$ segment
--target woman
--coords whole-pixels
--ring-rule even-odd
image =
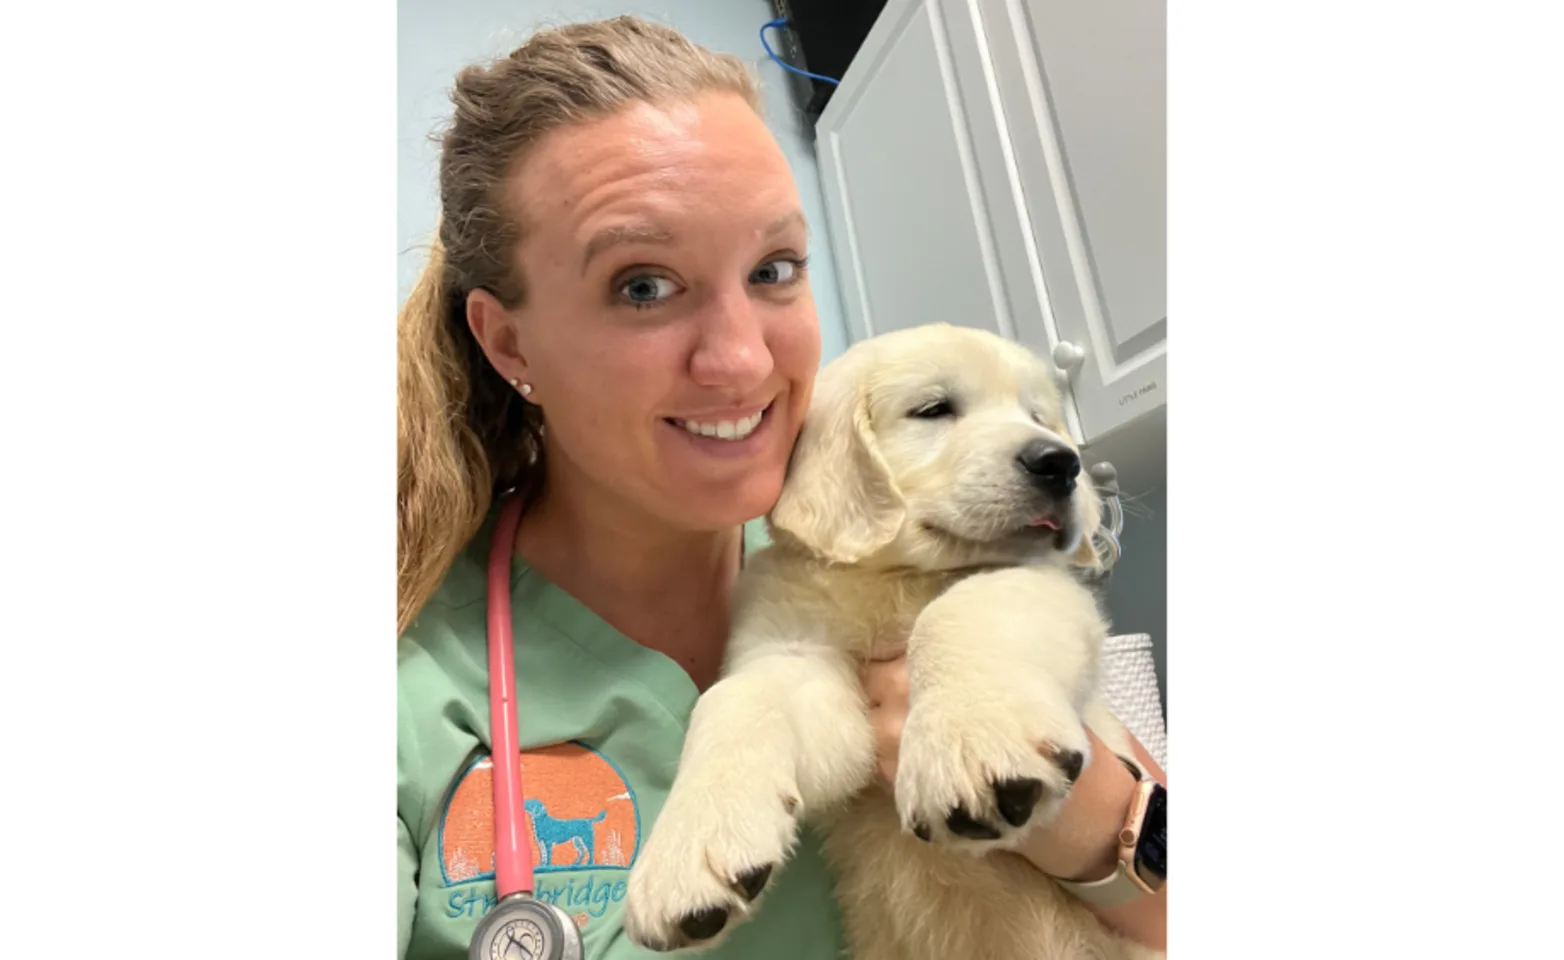
[[[731,587],[746,548],[764,535],[756,521],[776,502],[820,359],[819,328],[807,278],[809,240],[790,169],[759,115],[756,83],[740,60],[704,51],[668,29],[625,18],[541,32],[505,59],[460,74],[440,171],[442,221],[429,266],[399,317],[399,957],[464,957],[473,928],[493,903],[484,568],[496,493],[515,487],[528,496],[512,576],[520,721],[537,892],[575,918],[593,960],[638,955],[618,929],[627,866],[665,800],[695,697],[715,679],[725,644]],[[842,946],[829,875],[810,838],[769,890],[763,909],[710,956],[834,958]],[[1040,870],[1077,879],[1105,873],[1131,790],[1129,776],[1104,748],[1082,777],[1064,813],[1025,854]],[[899,726],[906,709],[905,669],[896,661],[865,671],[885,772],[893,776]],[[1161,945],[1162,896],[1099,914],[1132,937]]]

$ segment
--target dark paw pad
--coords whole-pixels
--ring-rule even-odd
[[[1053,757],[1053,761],[1063,771],[1070,783],[1075,783],[1078,779],[1083,768],[1085,758],[1081,752],[1072,750],[1058,750]]]
[[[727,921],[729,913],[727,908],[718,906],[706,908],[686,916],[680,921],[679,928],[686,937],[693,941],[701,941],[709,939],[720,933]]]
[[[998,811],[1007,823],[1015,827],[1019,827],[1026,823],[1043,792],[1043,784],[1039,780],[1031,778],[1013,778],[995,783],[994,790]]]
[[[953,834],[975,840],[988,840],[999,839],[1001,835],[998,829],[988,823],[975,819],[963,807],[957,807],[946,818],[946,826]]]
[[[768,881],[774,865],[768,864],[743,873],[734,880],[735,888],[743,894],[748,901],[753,901],[760,893]]]

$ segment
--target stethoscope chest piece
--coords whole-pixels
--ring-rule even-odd
[[[500,901],[482,919],[470,943],[469,960],[582,960],[584,953],[580,933],[574,921],[560,908],[524,894],[515,894]]]

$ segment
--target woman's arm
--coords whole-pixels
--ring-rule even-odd
[[[1135,779],[1107,746],[1088,730],[1093,758],[1077,780],[1055,821],[1031,832],[1019,854],[1042,872],[1065,880],[1090,881],[1107,877],[1117,864],[1117,836],[1126,818],[1135,788]],[[902,657],[868,664],[863,671],[864,686],[870,704],[881,777],[894,784],[900,739],[909,704],[906,659]],[[1160,892],[1118,906],[1103,907],[1082,902],[1107,926],[1123,936],[1152,949],[1166,950],[1166,883]],[[1166,785],[1165,773],[1132,736],[1133,757],[1151,777]]]
[[[1117,835],[1124,823],[1135,792],[1135,779],[1107,746],[1088,729],[1093,758],[1075,784],[1055,821],[1030,833],[1018,853],[1044,873],[1067,880],[1089,882],[1105,878],[1117,868]],[[1158,893],[1143,896],[1125,904],[1109,907],[1084,903],[1104,924],[1125,937],[1156,950],[1166,950],[1166,882]],[[1149,776],[1166,786],[1165,773],[1132,736],[1133,758]]]

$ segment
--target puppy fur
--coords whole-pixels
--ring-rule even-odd
[[[790,855],[803,817],[818,827],[840,882],[837,891],[853,960],[1147,958],[1160,956],[1112,934],[1083,906],[1008,849],[1055,815],[1089,754],[1086,725],[1117,753],[1129,756],[1127,735],[1098,694],[1099,651],[1109,628],[1094,598],[1068,568],[1098,564],[1090,545],[1101,507],[1089,480],[1066,474],[1077,448],[1068,435],[1053,370],[1030,351],[989,333],[940,324],[885,334],[856,344],[821,372],[781,499],[769,518],[774,544],[751,559],[737,586],[732,636],[721,679],[697,701],[673,790],[629,876],[624,929],[633,942],[652,950],[700,952],[761,908],[767,883]],[[859,666],[905,642],[911,698],[893,791],[880,785]]]

